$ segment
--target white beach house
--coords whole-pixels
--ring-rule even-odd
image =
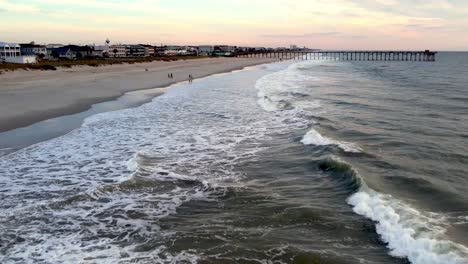
[[[127,56],[126,47],[128,46],[124,45],[112,45],[109,47],[109,51],[108,53],[110,57],[125,57]]]
[[[21,48],[19,44],[15,43],[10,43],[0,42],[0,62],[19,63],[35,63],[36,61],[36,56],[22,56],[21,53]]]

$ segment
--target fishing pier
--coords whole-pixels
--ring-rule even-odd
[[[260,57],[265,58],[276,58],[284,60],[330,60],[353,61],[415,61],[434,62],[437,52],[427,50],[423,51],[337,51],[315,50],[310,51],[263,51],[241,52],[236,53],[234,56],[239,57],[256,58]]]

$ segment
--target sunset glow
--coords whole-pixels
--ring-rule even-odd
[[[316,0],[277,1],[265,0],[226,0],[222,1],[206,0],[193,1],[133,0],[122,1],[114,0],[89,0],[71,1],[49,0],[0,0],[0,20],[4,26],[0,28],[0,40],[10,42],[69,43],[101,43],[108,37],[114,43],[187,44],[191,45],[208,44],[227,44],[243,46],[288,46],[292,44],[313,48],[344,49],[411,49],[464,50],[468,49],[468,2],[460,0],[442,0],[414,1],[392,0],[332,0],[328,1]]]

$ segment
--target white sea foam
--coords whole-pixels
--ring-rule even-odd
[[[450,241],[445,235],[446,228],[443,217],[433,214],[425,214],[398,200],[389,195],[379,193],[371,189],[362,180],[362,186],[358,192],[348,198],[348,202],[356,213],[364,216],[376,222],[376,228],[377,232],[390,250],[390,255],[397,257],[405,257],[415,264],[460,264],[468,263],[468,249],[461,245]],[[307,94],[308,92],[303,82],[314,82],[312,78],[307,80],[299,71],[308,66],[307,63],[297,63],[284,70],[264,76],[255,84],[258,91],[258,102],[263,109],[269,112],[282,113],[279,103],[289,99],[288,93],[300,93]],[[314,129],[310,129],[303,137],[301,142],[306,145],[335,145],[347,152],[362,152],[361,148],[352,143],[335,140],[322,135]],[[299,107],[302,111],[306,105],[313,105],[313,97],[306,100],[289,100],[295,110]],[[280,115],[284,120],[295,115],[298,111],[288,111],[290,115]],[[308,111],[315,111],[312,106]]]
[[[168,253],[164,245],[153,246],[149,251],[134,250],[156,239],[162,241],[171,234],[160,229],[158,223],[160,219],[176,213],[181,204],[194,199],[208,199],[219,188],[239,183],[244,175],[233,166],[244,161],[256,160],[257,153],[263,149],[260,142],[269,137],[269,133],[287,132],[291,125],[277,122],[280,117],[266,113],[257,107],[256,96],[251,91],[253,83],[263,72],[256,72],[252,78],[246,71],[209,77],[188,87],[181,85],[173,87],[167,93],[140,107],[99,114],[86,119],[81,127],[61,137],[35,145],[0,158],[0,192],[2,196],[0,207],[0,238],[5,254],[0,256],[1,263],[54,260],[60,262],[98,261],[102,263],[130,262],[140,258],[146,258],[153,263],[171,263],[187,259],[193,262],[197,259],[195,252]],[[247,85],[236,85],[239,79],[252,81]],[[220,82],[226,86],[219,89]]]
[[[435,213],[425,213],[416,209],[410,205],[399,200],[390,195],[380,193],[372,189],[361,179],[359,191],[348,197],[347,203],[353,206],[353,211],[358,214],[370,219],[376,222],[376,231],[390,250],[389,255],[400,258],[407,258],[412,264],[461,264],[468,263],[468,249],[464,246],[451,241],[446,237],[447,219],[444,215]],[[345,162],[338,158],[334,157],[332,158],[339,162]],[[354,172],[359,175],[357,171]]]
[[[390,255],[397,257],[405,257],[415,264],[463,264],[468,263],[468,248],[448,240],[444,235],[445,231],[445,227],[442,220],[425,215],[419,211],[389,195],[384,195],[364,187],[363,189],[349,197],[348,202],[356,213],[364,216],[376,222],[376,230],[390,250]]]
[[[303,144],[308,145],[324,146],[329,145],[336,145],[342,149],[343,151],[348,152],[358,153],[362,151],[359,147],[352,143],[347,142],[337,141],[321,135],[321,134],[314,129],[310,129],[303,137],[301,141]]]
[[[268,74],[257,80],[255,86],[258,92],[258,102],[265,110],[270,112],[275,111],[294,108],[294,105],[290,105],[291,97],[295,94],[301,94],[306,96],[308,92],[304,84],[319,80],[315,77],[302,74],[298,71],[301,64],[292,64],[286,69],[281,69],[281,64],[278,69],[273,69],[275,72]],[[318,102],[309,100],[307,105],[315,108],[319,106]]]

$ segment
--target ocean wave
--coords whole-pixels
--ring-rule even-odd
[[[352,193],[347,199],[347,203],[353,207],[353,211],[358,214],[375,221],[376,225],[376,231],[390,250],[389,255],[400,258],[407,258],[412,264],[461,264],[468,263],[468,248],[447,239],[445,233],[447,227],[445,223],[446,219],[441,215],[433,213],[424,213],[390,195],[380,193],[367,186],[364,180],[351,165],[335,157],[329,157],[319,162],[318,165],[321,170],[328,172],[333,176]]]
[[[447,240],[444,234],[446,229],[441,219],[437,219],[427,215],[404,203],[394,198],[390,195],[385,195],[377,192],[369,188],[363,188],[348,198],[348,203],[353,206],[353,210],[358,214],[362,215],[376,222],[376,231],[384,242],[386,242],[392,256],[406,258],[414,264],[461,264],[468,263],[468,248],[454,242]]]
[[[380,193],[367,186],[364,180],[351,165],[335,157],[330,157],[317,162],[318,168],[327,173],[346,191],[347,203],[352,206],[354,212],[374,221],[376,226],[376,231],[386,245],[390,249],[389,254],[395,257],[408,259],[413,264],[457,264],[468,263],[468,249],[462,245],[450,241],[445,234],[447,227],[444,223],[444,217],[434,213],[427,213],[420,211],[408,204],[390,195]],[[313,103],[308,95],[307,90],[291,77],[297,77],[300,81],[304,81],[306,77],[299,72],[306,67],[302,64],[295,64],[284,70],[265,76],[257,81],[256,87],[258,91],[258,103],[267,111],[271,112],[282,110],[278,105],[281,100],[290,99],[289,103],[295,108],[299,107],[303,109],[304,103]],[[323,146],[334,145],[346,152],[359,153],[363,150],[354,143],[339,141],[322,135],[314,129],[310,129],[300,141],[305,145]],[[309,99],[309,102],[297,103],[301,98]]]
[[[196,260],[196,252],[169,252],[165,247],[171,238],[171,231],[160,231],[159,220],[177,212],[179,206],[193,199],[202,200],[223,196],[230,185],[239,183],[245,175],[235,167],[242,162],[258,160],[257,153],[265,148],[260,141],[270,138],[269,133],[287,132],[291,124],[277,124],[277,117],[258,109],[256,98],[251,89],[257,77],[250,77],[252,73],[241,72],[234,74],[212,76],[189,86],[177,85],[152,101],[139,107],[103,113],[86,118],[82,126],[65,135],[21,150],[0,158],[0,192],[2,196],[0,207],[0,263],[33,261],[44,262],[49,258],[59,262],[78,263],[84,259],[89,262],[98,261],[103,263],[128,262],[147,259],[154,263],[167,263],[176,262],[177,258]],[[238,85],[239,78],[249,85]],[[227,85],[219,89],[219,82]]]
[[[359,190],[362,186],[363,182],[362,180],[352,166],[342,161],[335,157],[328,157],[318,162],[318,168],[323,171],[331,174],[336,181],[338,186],[342,186],[348,194],[354,193]]]
[[[331,139],[320,134],[320,133],[313,129],[311,129],[304,135],[301,141],[304,145],[313,145],[320,146],[335,145],[342,149],[344,152],[358,153],[362,152],[362,149],[354,144],[355,143],[344,142]]]
[[[292,102],[296,99],[307,98],[309,95],[302,85],[307,82],[319,81],[316,77],[305,75],[300,72],[301,66],[307,65],[305,63],[293,64],[285,69],[278,70],[262,77],[256,82],[255,86],[258,93],[258,104],[263,107],[264,110],[271,112],[281,110],[290,110],[295,108],[295,104]]]

